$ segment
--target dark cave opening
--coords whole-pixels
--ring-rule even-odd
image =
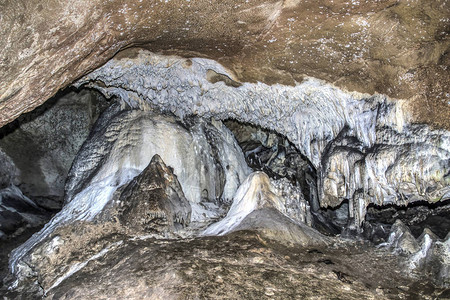
[[[97,91],[92,89],[77,89],[69,87],[59,92],[43,104],[32,111],[22,115],[18,118],[0,129],[0,240],[2,245],[0,252],[0,282],[8,274],[8,256],[12,250],[24,242],[43,227],[62,207],[63,203],[65,181],[73,160],[81,146],[88,136],[97,118],[110,103]]]
[[[300,188],[303,195],[309,204],[311,215],[311,226],[323,234],[328,235],[336,235],[341,233],[347,225],[348,221],[348,200],[344,200],[337,208],[323,208],[319,205],[317,186],[317,171],[308,158],[299,151],[299,149],[284,136],[272,130],[262,128],[259,126],[241,122],[234,120],[226,120],[224,123],[233,133],[242,149],[248,165],[255,170],[264,172],[273,179],[286,178],[293,185]]]
[[[373,239],[370,229],[383,227],[382,231],[389,232],[390,227],[394,224],[397,219],[408,226],[413,236],[417,239],[422,234],[425,228],[429,228],[438,238],[443,239],[447,236],[450,231],[450,198],[448,200],[432,203],[421,201],[411,203],[405,206],[391,205],[378,206],[371,204],[368,206],[365,222],[365,226],[368,233],[367,237]]]
[[[317,171],[307,157],[302,154],[286,137],[272,130],[264,129],[259,126],[241,122],[234,120],[226,120],[224,123],[232,132],[236,138],[245,156],[247,163],[252,169],[265,172],[270,177],[275,179],[286,178],[295,186],[300,187],[305,199],[306,198],[315,212],[318,208],[317,189],[316,185],[317,177]]]
[[[13,166],[7,166],[3,158],[2,189],[12,184],[18,187],[25,197],[29,198],[37,206],[33,208],[25,203],[18,203],[12,198],[3,197],[0,227],[4,235],[10,235],[18,228],[24,226],[26,221],[6,208],[17,206],[16,209],[33,209],[47,220],[61,208],[64,195],[64,183],[73,159],[101,113],[111,103],[95,89],[82,88],[78,90],[72,87],[61,91],[41,106],[0,129],[0,149],[11,161]],[[284,136],[272,130],[265,129],[259,126],[228,119],[223,123],[232,132],[243,152],[247,163],[253,170],[265,172],[270,178],[277,179],[285,178],[294,186],[298,187],[309,204],[312,217],[312,226],[323,234],[351,236],[346,229],[349,224],[348,207],[348,200],[343,200],[340,205],[334,208],[323,208],[319,205],[317,189],[317,171],[309,160]],[[425,227],[429,227],[441,239],[446,237],[450,227],[449,201],[436,203],[416,202],[405,207],[392,205],[380,207],[372,204],[368,205],[366,218],[363,227],[363,237],[378,243],[386,240],[390,228],[397,218],[409,226],[414,236],[419,237]],[[47,167],[53,164],[55,169]]]

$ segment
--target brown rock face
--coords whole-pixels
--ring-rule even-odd
[[[235,73],[234,80],[256,82],[294,84],[306,76],[320,78],[351,90],[372,93],[383,93],[395,98],[409,99],[410,108],[417,122],[425,122],[450,129],[449,89],[449,41],[448,37],[450,8],[447,1],[405,1],[383,0],[374,2],[366,0],[354,1],[335,0],[305,1],[292,0],[280,1],[191,1],[177,0],[157,1],[93,0],[65,1],[51,0],[44,3],[36,0],[0,1],[0,71],[2,78],[0,85],[0,127],[41,104],[60,89],[104,63],[119,51],[129,47],[138,46],[157,51],[185,56],[199,56],[215,59]]]

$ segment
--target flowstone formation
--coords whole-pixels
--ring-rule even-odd
[[[15,251],[11,258],[11,270],[15,273],[27,276],[23,269],[29,270],[28,264],[24,263],[24,258],[32,256],[32,250],[37,244],[47,243],[50,235],[59,227],[81,222],[102,222],[117,218],[138,232],[153,233],[142,222],[142,218],[150,217],[152,222],[161,217],[165,218],[165,225],[171,228],[171,233],[176,223],[185,225],[194,220],[200,224],[212,218],[217,218],[222,212],[221,203],[229,203],[238,187],[250,171],[245,162],[243,155],[230,132],[219,121],[211,121],[195,118],[184,124],[172,116],[166,116],[151,112],[121,109],[120,104],[116,103],[110,106],[98,120],[86,143],[82,147],[74,162],[66,184],[65,206],[43,229]],[[156,193],[168,199],[163,203],[143,202],[138,199],[147,199],[146,191],[158,183],[155,173],[159,174],[159,182],[171,181],[174,183]],[[161,160],[172,166],[177,179],[170,180],[169,170]],[[146,180],[146,172],[137,177],[147,166],[152,175]],[[138,212],[143,205],[148,208],[140,218]],[[150,161],[158,153],[162,159],[154,158],[153,165]],[[145,187],[139,188],[143,180]],[[155,202],[158,196],[154,194]],[[160,175],[159,170],[165,172]]]
[[[449,11],[448,1],[346,0],[187,1],[183,0],[92,0],[62,1],[0,1],[0,176],[0,261],[53,215],[48,224],[9,254],[9,274],[0,289],[7,299],[37,299],[106,298],[110,299],[175,298],[290,299],[321,298],[369,299],[450,298],[450,192]],[[58,98],[25,115],[54,95]],[[0,280],[7,270],[0,267]]]
[[[57,293],[59,286],[92,262],[103,257],[110,251],[135,240],[192,238],[204,235],[212,235],[229,233],[231,229],[260,232],[265,237],[288,245],[325,246],[329,241],[318,232],[294,218],[300,215],[305,220],[307,211],[297,210],[293,219],[285,207],[290,205],[294,211],[292,200],[286,201],[281,190],[272,187],[269,177],[263,173],[250,174],[243,155],[230,131],[221,122],[194,117],[183,120],[156,112],[121,108],[120,103],[113,103],[100,117],[73,163],[66,185],[66,205],[44,228],[11,254],[10,267],[15,280],[11,285],[12,290],[23,295],[46,296]],[[226,218],[204,230],[207,226],[221,218],[232,200],[232,204]]]
[[[445,130],[432,129],[425,125],[414,125],[399,101],[394,102],[382,95],[370,95],[346,92],[321,81],[310,79],[294,86],[241,83],[233,84],[232,74],[215,61],[204,59],[187,59],[157,55],[146,51],[139,51],[132,57],[119,56],[77,82],[77,87],[86,84],[99,90],[107,97],[116,96],[132,107],[155,108],[171,112],[182,119],[194,114],[206,118],[231,119],[260,126],[283,135],[308,159],[317,171],[318,201],[322,207],[337,207],[344,200],[349,200],[348,213],[357,231],[363,223],[368,204],[386,205],[391,204],[402,205],[421,200],[432,202],[444,201],[450,197],[450,133]],[[211,73],[217,74],[212,81]]]

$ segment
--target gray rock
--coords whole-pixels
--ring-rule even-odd
[[[50,209],[58,209],[62,207],[66,177],[75,156],[88,136],[91,128],[106,102],[101,95],[92,91],[84,90],[80,92],[69,92],[54,98],[36,110],[22,116],[8,127],[3,128],[4,136],[0,138],[0,149],[9,156],[20,173],[16,175],[16,185],[21,189],[23,193],[41,206]]]
[[[312,246],[325,246],[331,241],[319,232],[305,224],[295,222],[279,211],[273,208],[263,208],[254,211],[247,215],[233,231],[245,230],[249,230],[258,232],[268,239],[287,245],[299,245],[307,247]]]
[[[114,203],[118,208],[117,217],[124,226],[135,234],[147,234],[151,233],[162,234],[166,232],[172,232],[176,230],[176,225],[185,227],[190,223],[191,217],[191,208],[189,202],[185,197],[180,184],[170,168],[166,166],[160,156],[156,154],[152,159],[149,165],[136,177],[131,181],[121,194],[118,202]]]
[[[409,255],[416,253],[420,249],[420,245],[411,233],[411,232],[407,226],[403,224],[400,220],[396,220],[394,224],[391,229],[391,232],[388,239],[388,245],[396,251]]]
[[[72,263],[73,256],[81,255],[80,259],[84,259],[92,254],[89,245],[102,235],[117,231],[132,235],[155,233],[163,237],[181,225],[186,225],[190,222],[209,222],[219,214],[213,204],[229,201],[239,185],[249,172],[244,157],[231,133],[219,122],[195,118],[184,124],[174,117],[149,111],[133,110],[122,111],[117,105],[112,105],[100,119],[74,161],[67,184],[66,203],[62,210],[39,232],[22,245],[13,251],[10,258],[10,270],[22,282],[27,280],[30,266],[38,272],[38,276],[46,278],[40,282],[47,288],[57,284],[57,277],[69,276],[72,269],[80,266]],[[63,244],[59,250],[53,250],[54,239],[60,236],[66,236],[60,240]],[[49,257],[50,261],[41,259],[49,254],[54,252],[58,259]],[[159,154],[165,164],[157,157],[150,163],[155,154]],[[86,228],[93,228],[91,234],[85,234]],[[161,224],[156,221],[156,216],[161,216]],[[57,272],[52,270],[58,266],[62,268]],[[146,172],[139,176],[147,166]],[[162,196],[170,202],[163,201]],[[201,203],[211,203],[207,206]]]
[[[396,252],[400,252],[406,256],[407,263],[409,271],[414,275],[422,276],[425,274],[432,274],[431,278],[437,285],[445,288],[450,286],[449,266],[450,264],[450,233],[444,240],[440,240],[430,229],[426,228],[417,240],[413,237],[408,227],[403,224],[400,220],[396,220],[395,224],[392,226],[391,231],[387,245]]]

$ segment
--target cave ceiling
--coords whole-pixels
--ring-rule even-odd
[[[133,55],[133,50],[121,51],[128,48],[137,47],[160,53],[214,59],[228,69],[236,81],[292,85],[300,83],[307,77],[315,77],[350,91],[385,94],[394,99],[405,99],[414,122],[429,124],[446,129],[450,129],[449,65],[450,59],[449,50],[450,6],[447,1],[339,0],[301,1],[297,0],[275,1],[218,1],[160,0],[156,1],[92,0],[62,1],[58,0],[4,1],[0,2],[0,71],[2,78],[0,85],[0,127],[41,104],[77,79],[102,65],[116,55]]]

